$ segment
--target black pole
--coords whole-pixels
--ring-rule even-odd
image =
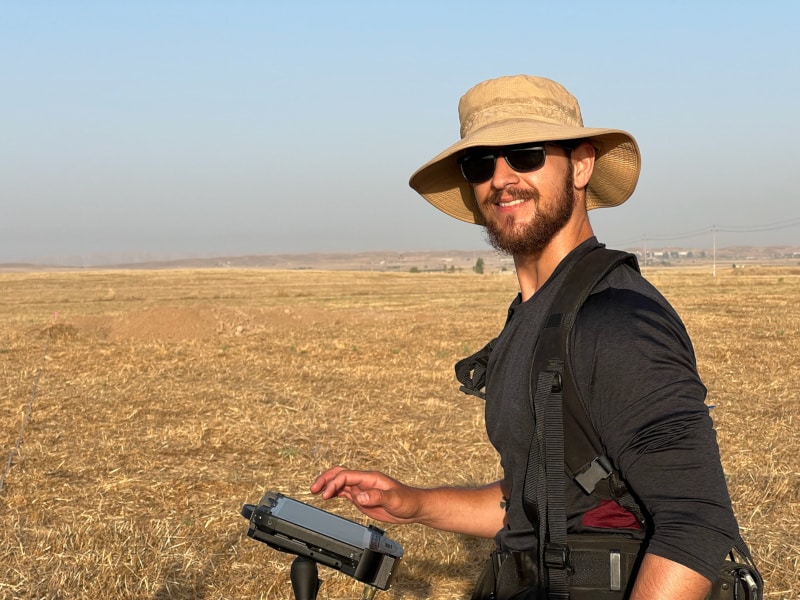
[[[299,555],[293,562],[291,566],[290,574],[295,600],[316,600],[321,582],[318,578],[318,574],[317,563],[311,559]]]

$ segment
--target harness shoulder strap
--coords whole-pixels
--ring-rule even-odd
[[[593,493],[601,481],[605,481],[612,472],[611,464],[605,456],[602,444],[589,418],[585,402],[581,399],[574,377],[574,370],[571,361],[570,334],[580,309],[592,291],[607,274],[622,264],[628,264],[638,272],[638,264],[634,255],[628,253],[598,248],[583,258],[570,273],[567,280],[552,304],[545,328],[542,334],[547,345],[535,351],[531,373],[541,372],[547,366],[544,361],[558,360],[563,365],[562,384],[565,391],[562,395],[564,407],[564,431],[570,447],[565,448],[565,464],[568,473],[587,494]],[[599,492],[605,496],[612,496],[607,488]]]
[[[607,482],[614,472],[577,391],[569,358],[569,338],[579,310],[591,292],[610,271],[625,263],[638,271],[638,264],[634,255],[598,247],[582,257],[568,273],[550,307],[545,325],[537,342],[531,367],[530,390],[535,421],[523,493],[525,512],[539,532],[539,567],[548,598],[565,600],[569,597],[567,576],[568,558],[566,527],[566,504],[563,474],[564,470],[588,493],[596,492],[603,481],[602,495],[616,498],[619,491]],[[569,445],[565,448],[564,439],[569,439]]]

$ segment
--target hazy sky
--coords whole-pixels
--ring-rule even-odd
[[[800,211],[795,174],[800,171],[800,3],[769,1],[572,2],[435,0],[313,1],[159,1],[0,0],[0,262],[67,256],[89,262],[99,257],[208,256],[291,252],[485,248],[481,228],[454,220],[433,208],[408,187],[409,174],[458,138],[457,99],[482,79],[525,72],[557,79],[579,98],[586,126],[626,129],[636,137],[644,156],[638,191],[624,206],[591,212],[597,235],[611,245],[689,245],[711,247],[711,226],[718,227],[717,244],[800,244]]]

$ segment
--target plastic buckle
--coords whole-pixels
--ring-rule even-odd
[[[569,563],[569,550],[568,546],[560,544],[551,543],[545,545],[544,556],[545,565],[550,568],[566,569]]]
[[[606,456],[603,455],[594,459],[587,468],[580,473],[575,475],[574,479],[583,490],[588,494],[593,493],[598,482],[610,476],[612,472],[612,467]]]
[[[743,569],[738,570],[738,575],[747,587],[747,600],[758,600],[760,597],[760,592],[759,587],[749,570]]]

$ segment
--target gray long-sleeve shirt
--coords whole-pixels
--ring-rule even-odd
[[[713,580],[738,531],[721,465],[715,432],[704,401],[706,390],[698,376],[692,344],[679,317],[658,291],[630,267],[620,267],[602,280],[579,313],[573,330],[572,361],[577,385],[607,454],[647,512],[653,527],[647,551],[687,566]],[[527,550],[535,547],[536,532],[524,512],[522,496],[531,436],[534,424],[529,401],[529,374],[534,346],[555,293],[573,264],[598,243],[593,237],[568,255],[545,284],[526,303],[517,298],[509,308],[509,320],[495,343],[488,365],[486,389],[486,422],[489,438],[498,451],[504,471],[504,489],[509,498],[506,527],[495,538],[500,549]],[[573,482],[567,480],[567,507],[568,531],[581,531],[584,513],[598,506],[599,500],[584,494]]]

